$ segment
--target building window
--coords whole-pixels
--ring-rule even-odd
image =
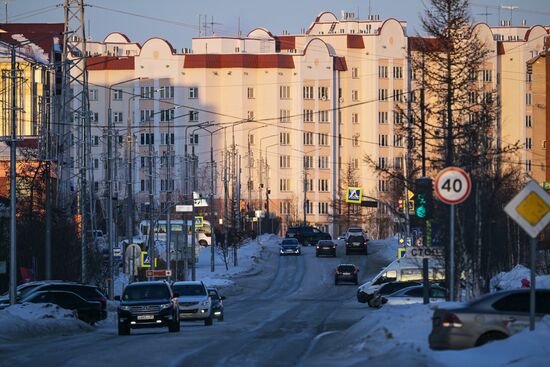
[[[386,157],[379,157],[379,161],[378,168],[383,169],[387,168],[387,164],[388,162]]]
[[[280,135],[280,145],[289,145],[290,143],[290,133],[286,132],[281,132]]]
[[[253,121],[255,119],[255,115],[254,111],[249,111],[251,110],[247,111],[247,118],[249,121]]]
[[[304,86],[303,89],[303,99],[307,99],[309,100],[314,98],[314,94],[313,92],[314,90],[313,86]]]
[[[290,99],[290,86],[280,86],[280,99],[284,100],[289,99]]]
[[[357,158],[353,158],[351,161],[351,165],[352,169],[358,169],[359,167],[359,160]]]
[[[358,124],[359,122],[359,114],[357,113],[352,113],[351,116],[351,120],[353,124]]]
[[[329,190],[329,188],[328,179],[319,179],[318,182],[318,187],[320,192],[328,192]]]
[[[314,111],[309,109],[305,109],[303,113],[303,121],[306,122],[313,122],[314,120]]]
[[[379,72],[379,78],[388,78],[388,67],[386,66],[379,66],[378,70]]]
[[[325,202],[319,202],[318,205],[318,213],[320,214],[324,214],[324,215],[328,214],[329,203]]]
[[[163,122],[173,121],[174,119],[175,110],[173,108],[171,109],[161,110],[160,113],[160,121]]]
[[[304,168],[306,169],[313,168],[313,156],[304,156]]]
[[[94,169],[98,169],[99,167],[99,158],[98,160],[97,158],[93,160]]]
[[[359,94],[358,90],[352,90],[352,101],[358,101],[359,99]]]
[[[404,118],[404,113],[401,111],[393,111],[393,123],[397,125],[399,125],[403,124]]]
[[[326,133],[319,133],[318,136],[319,145],[323,146],[327,146],[328,144],[328,134]]]
[[[280,204],[280,213],[283,214],[290,214],[291,203],[288,201],[281,201]]]
[[[122,100],[123,96],[123,91],[119,89],[114,89],[113,92],[113,100],[117,100],[116,101]]]
[[[280,158],[280,168],[290,168],[290,156],[286,155],[282,155],[278,158]]]
[[[290,122],[290,110],[280,110],[280,122],[283,123]]]
[[[312,145],[314,144],[313,139],[313,133],[311,132],[304,132],[303,135],[303,141],[304,145]]]
[[[531,172],[532,168],[532,164],[531,160],[526,160],[525,165],[526,163],[526,170],[527,172]]]
[[[388,90],[386,89],[379,89],[379,99],[380,101],[384,101],[387,100],[388,96]]]
[[[358,79],[359,77],[359,75],[358,68],[354,67],[353,69],[352,67],[352,78],[354,79]]]
[[[154,92],[154,87],[152,86],[146,86],[140,88],[141,90],[140,95],[142,99],[149,99],[153,98]]]
[[[89,100],[92,101],[97,101],[98,99],[98,90],[96,89],[89,89]]]
[[[359,147],[360,143],[359,136],[359,134],[355,134],[352,138],[352,146],[355,147]]]
[[[398,169],[402,169],[403,165],[403,158],[401,157],[396,157],[395,160],[395,168]]]
[[[190,112],[189,110],[189,121],[192,122],[198,122],[199,118],[199,111],[195,111],[191,110]],[[173,109],[172,110],[173,112]]]
[[[483,82],[491,82],[492,80],[492,70],[482,70],[482,78]]]
[[[306,185],[305,190],[308,192],[312,192],[314,191],[313,180],[314,179],[307,179],[306,181]]]
[[[484,92],[483,95],[483,99],[484,103],[489,104],[493,103],[492,102],[492,92]]]
[[[154,133],[141,133],[140,136],[140,141],[141,145],[153,145],[154,143]]]
[[[197,134],[190,134],[189,136],[189,140],[190,144],[195,145],[197,145],[199,142],[199,135]]]
[[[468,92],[468,100],[469,104],[476,104],[477,102],[477,92],[473,91],[469,91],[471,92]]]
[[[526,81],[527,83],[531,83],[532,81],[532,73],[528,71],[526,74]]]
[[[319,122],[328,122],[329,120],[329,111],[323,110],[318,112],[319,114]]]
[[[159,89],[159,95],[160,99],[170,99],[174,98],[174,87],[172,86],[164,86],[160,88]]]
[[[388,146],[388,135],[383,134],[379,134],[379,146]]]
[[[393,137],[394,143],[394,147],[403,147],[403,136],[399,135],[394,135]]]
[[[306,210],[306,214],[313,214],[313,202],[308,200],[306,200],[305,206]]]
[[[318,90],[318,98],[321,100],[328,100],[329,98],[329,88],[327,87],[319,87]]]
[[[379,114],[379,123],[382,124],[387,124],[388,122],[388,112],[384,111],[380,111]]]
[[[140,121],[143,122],[152,121],[154,113],[154,110],[141,110],[140,113]]]
[[[248,87],[247,90],[247,95],[248,99],[254,99],[255,97],[254,88],[250,87]]]
[[[189,88],[189,99],[197,99],[199,95],[198,87],[193,87]]]
[[[526,115],[525,118],[525,124],[527,128],[528,126],[528,128],[532,127],[532,116],[530,115]]]
[[[113,112],[113,122],[115,123],[119,123],[123,122],[123,113],[121,112]]]
[[[402,89],[394,89],[393,92],[393,100],[397,102],[403,102],[404,100],[404,94]]]
[[[532,138],[528,137],[529,138],[526,138],[525,148],[528,150],[531,150],[532,148]]]
[[[403,67],[401,66],[394,66],[393,69],[393,78],[398,79],[402,79],[403,77]]]
[[[319,156],[319,168],[322,169],[328,169],[329,167],[329,160],[328,156]]]
[[[280,179],[280,191],[290,191],[290,180],[285,178],[286,179]]]
[[[386,192],[388,189],[388,181],[384,180],[379,180],[378,183],[378,188],[379,192]]]
[[[532,103],[532,94],[530,93],[526,93],[526,105],[531,105]]]
[[[99,120],[99,116],[97,112],[91,112],[91,122],[98,122]]]
[[[164,145],[173,145],[175,142],[175,137],[174,133],[161,133],[161,144]]]

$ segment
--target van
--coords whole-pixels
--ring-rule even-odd
[[[377,274],[372,280],[361,285],[357,291],[357,298],[359,302],[364,303],[369,302],[372,298],[377,290],[384,284],[391,282],[419,281],[422,280],[422,260],[420,259],[403,257],[395,260]],[[445,271],[444,260],[429,259],[428,264],[429,268],[428,272],[430,281],[440,281],[445,279]]]

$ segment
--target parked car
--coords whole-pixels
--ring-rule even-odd
[[[367,255],[368,253],[368,241],[362,236],[352,235],[347,238],[346,243],[346,255],[349,255],[353,253],[357,253]]]
[[[32,291],[37,287],[49,283],[60,283],[64,281],[58,280],[45,280],[43,281],[33,281],[21,284],[17,286],[16,291],[16,300],[19,301],[24,298]],[[10,304],[10,298],[9,291],[0,296],[0,304]]]
[[[464,349],[479,346],[489,342],[506,338],[520,331],[529,325],[530,289],[516,289],[491,293],[469,303],[453,307],[438,308],[434,310],[432,321],[432,330],[429,336],[429,342],[430,348],[438,350],[449,349]],[[536,303],[536,320],[540,320],[544,315],[550,315],[550,289],[536,289],[535,299]]]
[[[280,256],[289,255],[301,255],[301,246],[297,239],[295,238],[286,238],[282,240],[280,247]]]
[[[336,243],[331,240],[322,240],[320,241],[319,241],[316,247],[316,256],[318,257],[322,255],[327,255],[331,256],[336,257]]]
[[[106,319],[107,315],[107,299],[104,294],[99,291],[98,287],[91,285],[69,282],[48,282],[34,288],[26,293],[26,297],[35,292],[44,291],[54,291],[52,290],[72,292],[78,295],[88,301],[98,301],[101,305],[101,320]]]
[[[353,264],[341,264],[336,268],[335,277],[335,286],[343,282],[351,282],[357,285],[358,283],[358,275],[359,269]]]
[[[398,305],[419,303],[423,302],[423,285],[416,285],[401,289],[391,294],[384,296],[380,296],[381,298],[382,304],[389,303],[387,304]],[[440,286],[434,284],[430,284],[430,288],[429,297],[430,303],[439,302],[444,301],[446,298],[447,290]]]
[[[183,321],[204,321],[204,325],[209,326],[213,325],[213,319],[212,304],[206,285],[201,281],[182,281],[173,283],[173,290],[178,293],[179,311],[180,319]]]
[[[223,296],[220,296],[217,290],[213,288],[208,288],[208,293],[211,299],[212,305],[212,307],[213,317],[219,320],[220,321],[224,321],[224,308],[223,301],[227,297]]]
[[[349,227],[346,233],[345,232],[345,237],[344,239],[348,240],[350,237],[355,236],[361,236],[366,241],[368,241],[368,236],[366,232],[360,227]]]
[[[321,240],[331,240],[330,234],[323,232],[318,229],[314,227],[308,226],[289,227],[287,231],[285,238],[296,238],[303,246],[313,245],[317,244]]]
[[[120,304],[118,308],[118,335],[129,335],[132,328],[147,328],[168,327],[169,332],[180,332],[180,322],[177,297],[177,292],[173,292],[169,284],[164,281],[150,281],[146,282],[137,282],[127,285],[121,297],[116,296],[114,300],[120,300]]]
[[[89,301],[75,293],[67,291],[53,290],[47,291],[38,291],[32,293],[22,300],[22,302],[39,303],[48,303],[55,304],[62,308],[75,311],[76,315],[79,319],[92,325],[103,319],[102,312],[102,307],[100,301]]]
[[[383,284],[379,289],[372,294],[368,295],[361,290],[361,288],[358,288],[357,293],[357,298],[358,302],[363,303],[368,303],[370,307],[375,307],[378,305],[371,304],[371,300],[373,300],[375,296],[380,295],[382,296],[391,294],[397,291],[408,287],[417,285],[421,285],[421,281],[406,281],[404,282],[391,282]]]

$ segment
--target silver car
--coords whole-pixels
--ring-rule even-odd
[[[181,321],[204,321],[205,326],[209,326],[213,324],[211,299],[206,286],[202,281],[182,281],[180,282],[175,282],[172,286],[173,291],[180,294],[178,298],[180,318]]]
[[[467,304],[453,308],[440,308],[435,310],[432,319],[432,330],[429,336],[430,348],[439,350],[446,349],[464,349],[482,345],[492,341],[506,338],[520,331],[529,325],[529,289],[515,289],[489,294]],[[544,289],[536,289],[536,316],[539,320],[542,316],[550,314],[550,290]]]

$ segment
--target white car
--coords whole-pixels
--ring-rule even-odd
[[[368,240],[368,236],[367,234],[362,228],[358,227],[350,227],[346,233],[344,239],[346,240],[351,236],[361,236],[366,240]]]
[[[181,321],[204,321],[205,326],[209,326],[213,324],[212,303],[206,285],[201,281],[181,281],[173,283],[172,288],[174,292],[179,294],[178,298],[180,318]]]
[[[423,286],[413,286],[402,289],[392,294],[386,296],[382,296],[382,303],[385,303],[393,305],[401,305],[410,304],[423,303]],[[430,303],[439,302],[445,301],[446,293],[446,289],[436,285],[431,285],[430,290],[430,297],[429,299]]]

